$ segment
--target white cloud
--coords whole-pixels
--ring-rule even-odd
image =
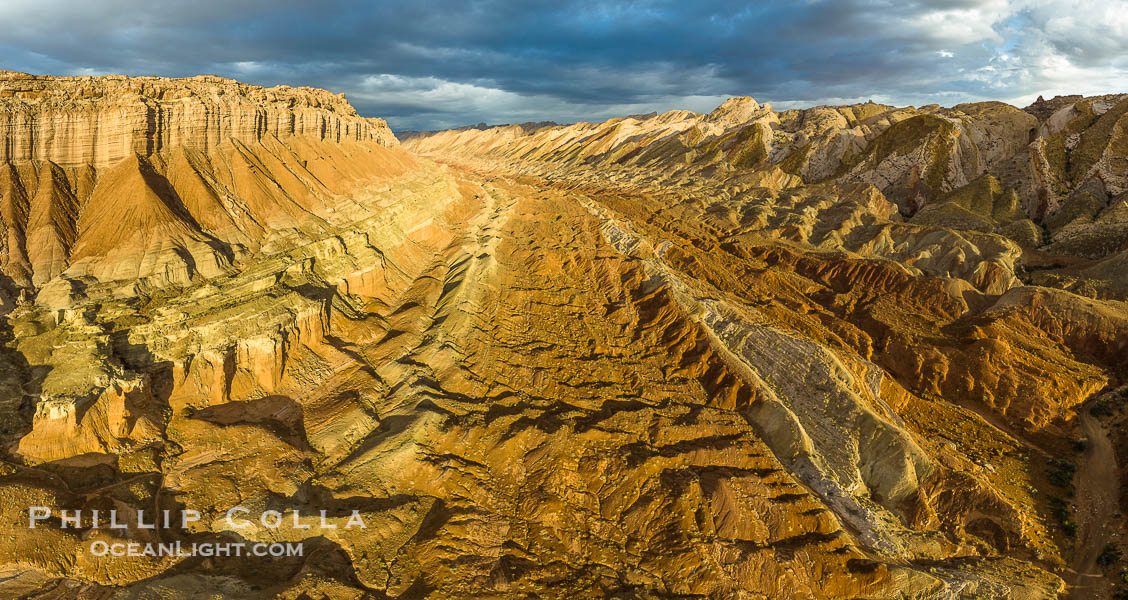
[[[1041,95],[1048,97],[1060,94],[1098,94],[1128,91],[1128,4],[1121,0],[981,0],[961,3],[959,8],[930,9],[902,15],[899,24],[919,35],[919,43],[930,46],[938,59],[954,59],[956,83],[961,81],[968,85],[967,95],[995,99],[1007,98],[1021,105]]]
[[[1098,94],[1128,91],[1128,7],[1119,1],[1103,2],[1088,0],[1063,0],[1047,2],[1025,0],[1015,3],[1025,24],[1017,32],[1018,36],[1013,49],[996,55],[1000,62],[1006,63],[1005,81],[1024,99],[1043,95],[1047,97],[1060,94]]]
[[[958,45],[963,45],[983,41],[1001,43],[1002,39],[992,26],[1012,13],[1007,1],[991,0],[972,8],[932,10],[910,16],[903,21],[903,25],[913,30],[919,35],[930,40]]]
[[[255,61],[238,61],[231,64],[232,69],[242,74],[251,74],[262,71],[266,65]]]
[[[992,99],[1024,100],[1041,95],[1128,92],[1128,0],[819,0],[734,5],[723,0],[699,0],[688,3],[566,0],[550,7],[519,1],[407,3],[325,0],[326,7],[298,0],[196,0],[151,10],[144,0],[0,0],[0,51],[8,68],[48,74],[107,73],[183,75],[217,73],[260,84],[314,85],[345,92],[364,114],[388,117],[395,127],[429,128],[487,122],[596,120],[616,115],[684,108],[705,113],[729,95],[751,95],[780,107],[869,98],[892,104],[954,103]]]

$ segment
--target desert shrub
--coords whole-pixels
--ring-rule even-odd
[[[1073,476],[1076,470],[1076,465],[1066,460],[1058,458],[1053,458],[1048,462],[1052,469],[1047,470],[1047,477],[1052,484],[1058,487],[1068,489],[1072,488],[1072,482]]]
[[[1103,567],[1107,567],[1119,562],[1122,557],[1122,554],[1116,545],[1110,543],[1106,545],[1097,559],[1097,564]]]
[[[1047,476],[1050,482],[1054,485],[1061,488],[1068,488],[1072,482],[1072,474],[1058,470],[1051,470],[1047,472]]]
[[[1070,474],[1076,471],[1076,465],[1073,463],[1064,459],[1058,458],[1051,458],[1048,462],[1054,468]]]
[[[1111,416],[1114,412],[1112,407],[1106,398],[1102,398],[1094,403],[1090,408],[1090,412],[1093,416],[1102,417]]]
[[[1072,522],[1071,515],[1070,504],[1062,498],[1050,496],[1049,500],[1051,507],[1051,514],[1061,527],[1066,536],[1071,538],[1075,536],[1076,532],[1076,524]]]

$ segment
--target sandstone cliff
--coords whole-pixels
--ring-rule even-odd
[[[332,210],[333,196],[349,191],[378,172],[373,156],[399,144],[382,120],[361,118],[342,96],[308,88],[259,88],[216,77],[183,79],[106,77],[47,78],[3,71],[0,77],[0,271],[7,279],[0,286],[11,295],[46,287],[54,300],[65,305],[74,289],[123,281],[125,286],[159,288],[221,274],[245,253],[252,252],[282,229],[320,229]]]
[[[42,77],[0,70],[0,162],[45,161],[66,168],[111,166],[132,155],[151,156],[174,146],[207,153],[227,142],[259,143],[270,136],[282,140],[295,136],[312,140],[340,142],[348,140],[393,145],[397,142],[383,120],[361,118],[343,96],[319,89],[282,86],[268,89],[247,85],[226,78],[206,76],[181,79],[111,76],[89,77]]]

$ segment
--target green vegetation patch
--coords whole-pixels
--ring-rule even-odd
[[[1071,152],[1069,160],[1069,177],[1075,184],[1080,182],[1114,140],[1114,130],[1123,115],[1128,112],[1128,100],[1123,100],[1098,118],[1092,126],[1085,130],[1077,147]],[[1122,142],[1116,139],[1117,145],[1128,144],[1128,142]],[[1090,115],[1092,115],[1091,108],[1086,104]]]
[[[851,156],[844,156],[836,176],[847,173],[859,164],[868,161],[875,166],[894,154],[908,155],[924,144],[929,144],[926,154],[929,158],[923,177],[927,185],[934,190],[939,190],[947,174],[947,165],[951,156],[952,148],[958,130],[955,125],[944,119],[931,115],[919,115],[901,121],[895,124],[874,139],[864,153]]]
[[[1047,477],[1051,484],[1067,490],[1070,497],[1073,497],[1073,486],[1072,482],[1076,471],[1076,465],[1064,459],[1058,458],[1054,458],[1049,461],[1051,468],[1046,471]]]
[[[803,167],[807,162],[809,154],[811,150],[811,144],[809,143],[791,151],[779,165],[780,169],[785,172],[792,175],[801,176],[801,171]]]
[[[1115,544],[1109,543],[1103,549],[1096,562],[1099,566],[1107,568],[1121,561],[1122,554]]]
[[[745,168],[757,166],[768,156],[764,147],[763,132],[758,124],[755,124],[730,132],[722,136],[703,142],[693,148],[698,153],[694,162],[701,163],[710,162],[716,158],[719,153],[726,155],[726,160],[737,167]]]
[[[654,163],[675,162],[681,160],[691,148],[686,146],[678,136],[672,136],[672,137],[652,145],[644,151],[636,163],[645,165]],[[629,160],[629,156],[625,156],[621,162],[625,162]]]
[[[992,232],[1001,231],[1025,246],[1038,246],[1041,240],[1040,230],[1019,211],[1017,193],[1011,188],[1004,189],[998,180],[990,175],[985,175],[940,197],[937,202],[925,206],[912,218],[912,222],[925,225],[948,227],[953,229]]]
[[[739,168],[753,168],[762,164],[767,158],[767,152],[765,148],[764,136],[762,127],[757,124],[745,128],[738,132],[737,145],[729,157],[729,162]]]

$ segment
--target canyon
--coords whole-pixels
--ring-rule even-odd
[[[1124,417],[1128,380],[1128,95],[1043,99],[1024,109],[993,103],[898,108],[871,103],[778,112],[749,98],[733,98],[708,114],[677,111],[566,125],[542,123],[395,135],[381,119],[360,117],[343,96],[309,88],[260,88],[217,77],[44,77],[2,72],[0,93],[0,595],[39,598],[1111,598],[1122,592]],[[303,543],[301,557],[95,556],[90,545],[119,543]],[[63,510],[123,514],[127,529],[56,526]],[[285,515],[280,527],[234,527],[224,515],[235,506]],[[198,513],[187,527],[141,529],[136,514]],[[28,528],[32,507],[49,507],[52,517]],[[358,514],[367,527],[345,527]]]

